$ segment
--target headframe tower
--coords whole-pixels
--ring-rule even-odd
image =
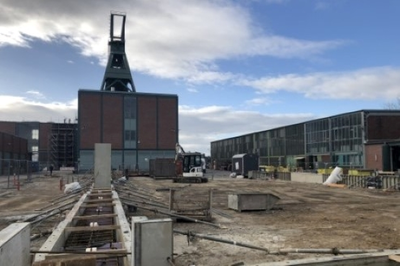
[[[113,91],[132,92],[136,92],[132,76],[125,51],[125,28],[126,14],[124,13],[111,12],[110,17],[110,37],[108,45],[109,47],[109,54],[108,61],[105,72],[103,81],[101,87],[101,91]]]

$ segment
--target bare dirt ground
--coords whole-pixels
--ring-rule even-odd
[[[400,225],[398,221],[400,210],[399,200],[400,192],[388,192],[370,189],[347,189],[326,187],[321,184],[300,183],[276,180],[272,181],[228,178],[229,174],[219,172],[214,179],[202,184],[178,184],[168,180],[155,180],[148,177],[130,177],[129,182],[150,192],[155,196],[168,202],[168,192],[155,192],[160,188],[183,187],[193,193],[193,199],[205,196],[206,187],[213,189],[213,207],[222,214],[213,214],[213,223],[220,224],[223,229],[196,223],[174,223],[174,229],[186,230],[266,248],[272,251],[284,248],[326,248],[353,249],[400,249]],[[310,254],[270,255],[265,252],[197,238],[189,244],[185,235],[174,234],[174,244],[175,262],[176,266],[201,265],[229,265],[239,262],[243,262],[248,265],[271,261],[278,261],[315,256],[327,256]],[[10,217],[35,213],[35,209],[48,205],[51,200],[63,195],[59,188],[59,179],[39,176],[30,183],[23,184],[20,191],[5,188],[4,178],[0,180],[0,194],[11,190],[10,194],[0,197],[0,230],[10,224]],[[271,193],[281,198],[273,210],[238,212],[228,208],[228,194],[245,192]],[[54,217],[36,227],[41,230],[55,226],[62,217]],[[150,218],[166,218],[166,216],[139,209],[131,215],[144,215]],[[38,246],[39,241],[32,244]]]

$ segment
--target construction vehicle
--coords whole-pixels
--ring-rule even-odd
[[[173,180],[173,182],[182,183],[204,183],[209,181],[204,175],[205,162],[203,154],[198,152],[186,153],[182,147],[178,142],[176,146],[175,164],[176,168],[176,176]]]

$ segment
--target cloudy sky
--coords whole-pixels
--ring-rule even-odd
[[[77,115],[77,93],[79,89],[100,90],[107,56],[110,11],[126,12],[126,49],[137,92],[177,94],[179,98],[180,141],[185,150],[209,153],[211,141],[296,123],[322,117],[363,109],[383,109],[400,97],[400,36],[398,32],[400,5],[399,0],[241,0],[112,0],[59,1],[49,0],[0,0],[0,120],[19,121],[63,122],[65,118],[74,120]]]

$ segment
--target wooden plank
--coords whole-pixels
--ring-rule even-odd
[[[98,231],[115,230],[120,229],[120,226],[118,225],[108,225],[106,226],[92,226],[94,227],[86,226],[68,227],[65,228],[65,231],[68,232],[72,232],[89,231]]]
[[[76,216],[72,218],[75,220],[88,220],[95,219],[110,218],[117,217],[117,214],[113,214],[115,213],[111,214],[106,214],[94,215],[80,216]]]
[[[97,188],[90,191],[93,193],[103,193],[107,192],[111,193],[113,191],[109,188],[100,189],[102,188]]]
[[[400,263],[400,255],[394,254],[388,256],[389,258],[389,260],[394,261]]]
[[[100,196],[112,198],[112,193],[94,193],[92,194],[88,194],[89,197],[94,197],[98,198],[96,197]]]
[[[90,199],[85,201],[84,203],[100,203],[105,202],[112,203],[113,199],[112,198],[108,198],[106,199]]]
[[[96,204],[83,204],[79,207],[82,208],[89,208],[106,207],[115,206],[115,203],[100,203]]]

